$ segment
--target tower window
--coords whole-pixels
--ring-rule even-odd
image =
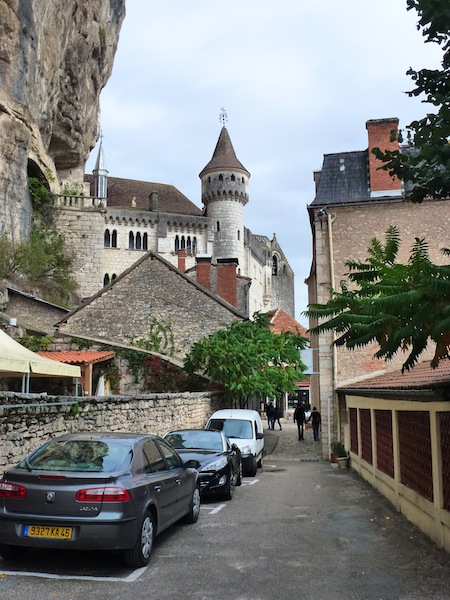
[[[217,233],[218,232],[220,232],[220,221],[217,221],[216,226]]]
[[[231,181],[235,181],[235,179],[236,179],[234,174],[232,174],[231,177]]]
[[[181,249],[185,249],[186,247],[186,243],[185,238],[183,235],[181,238]]]
[[[219,174],[219,181],[223,181],[223,175],[221,174]]]
[[[113,230],[111,238],[111,247],[116,248],[117,248],[117,230]]]
[[[276,276],[277,274],[278,276],[278,259],[276,255],[273,255],[272,268],[272,274]]]
[[[130,250],[133,250],[135,247],[135,243],[134,234],[133,232],[129,232],[129,244],[128,246]]]
[[[194,236],[192,242],[192,251],[195,255],[197,251],[197,241],[196,236]]]
[[[240,238],[240,230],[238,230],[237,233],[237,239],[239,242]]]
[[[136,250],[140,250],[142,246],[141,236],[140,232],[137,232],[136,237]]]
[[[142,249],[145,251],[149,250],[148,249],[148,235],[149,234],[145,233],[143,235],[143,240]]]
[[[192,249],[191,238],[189,235],[187,238],[186,244],[186,248],[188,252],[191,252]]]
[[[109,248],[111,245],[111,238],[109,229],[106,229],[104,233],[104,246],[105,248]]]
[[[179,252],[178,251],[180,248],[180,242],[179,237],[177,234],[175,237],[175,252]]]

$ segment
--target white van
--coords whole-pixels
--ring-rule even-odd
[[[206,424],[206,428],[222,431],[229,438],[231,442],[237,445],[241,451],[243,470],[245,474],[252,476],[256,476],[257,468],[262,466],[262,461],[264,446],[264,435],[262,422],[259,414],[256,410],[238,409],[223,409],[213,413]]]

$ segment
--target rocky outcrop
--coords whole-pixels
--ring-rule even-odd
[[[31,202],[28,196],[27,175],[45,174],[54,192],[59,192],[59,180],[81,180],[86,160],[98,137],[99,96],[111,73],[121,25],[125,14],[125,0],[0,0],[0,234],[5,231],[11,239],[20,240],[26,236],[31,222]]]

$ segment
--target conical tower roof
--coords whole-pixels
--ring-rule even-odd
[[[223,126],[215,149],[212,158],[200,173],[201,178],[205,173],[222,169],[238,169],[244,172],[249,178],[250,174],[247,170],[237,158],[228,132],[225,126]]]
[[[108,172],[107,170],[105,157],[102,142],[101,140],[96,161],[95,167],[93,171],[94,173],[97,172],[103,171]]]

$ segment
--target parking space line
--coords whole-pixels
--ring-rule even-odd
[[[226,506],[225,504],[221,504],[215,507],[211,507],[207,505],[201,505],[200,508],[201,509],[205,510],[209,510],[209,514],[216,514]]]
[[[0,569],[0,575],[17,576],[34,577],[51,579],[74,580],[96,581],[109,582],[132,582],[138,579],[146,569],[148,567],[144,567],[135,570],[127,576],[122,578],[118,577],[92,576],[64,575],[40,572],[12,571],[7,571]]]
[[[259,479],[254,479],[251,481],[242,481],[242,484],[240,485],[253,485],[257,483],[258,481],[259,483]]]

